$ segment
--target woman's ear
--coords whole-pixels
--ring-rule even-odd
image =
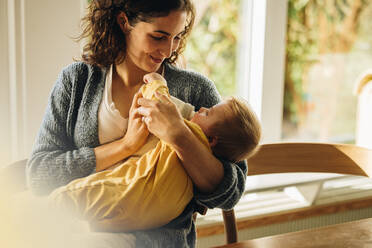
[[[126,33],[130,31],[131,27],[128,21],[128,19],[125,13],[124,12],[120,12],[117,16],[117,22],[119,25],[122,31]]]
[[[209,144],[211,148],[212,148],[217,145],[218,141],[218,137],[216,136],[211,136],[213,137],[208,137]]]

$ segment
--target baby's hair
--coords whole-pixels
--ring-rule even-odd
[[[241,161],[250,157],[256,152],[261,136],[261,125],[256,115],[245,100],[234,97],[230,97],[226,99],[231,110],[231,113],[227,113],[226,118],[218,123],[212,128],[211,133],[212,135],[217,137],[217,144],[213,147],[213,151],[216,156],[235,162]]]

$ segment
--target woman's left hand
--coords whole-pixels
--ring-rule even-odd
[[[143,115],[143,119],[147,126],[149,131],[160,139],[171,145],[175,150],[180,161],[196,187],[202,192],[213,192],[222,180],[224,176],[224,168],[220,161],[216,159],[210,151],[199,140],[186,125],[181,115],[173,102],[166,96],[155,93],[158,100],[150,100],[143,98],[138,99],[138,103],[141,107],[138,108],[138,113]]]
[[[187,127],[184,122],[183,118],[175,105],[168,96],[160,94],[155,91],[155,95],[159,100],[151,100],[143,98],[138,99],[138,104],[141,106],[137,109],[139,114],[143,115],[142,119],[146,124],[149,131],[160,139],[170,144],[174,144],[177,138]]]

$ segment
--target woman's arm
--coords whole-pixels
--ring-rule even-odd
[[[130,156],[138,150],[145,142],[149,133],[147,128],[145,124],[141,121],[142,116],[138,114],[138,98],[142,97],[142,94],[139,92],[134,96],[130,110],[129,115],[128,127],[125,136],[119,140],[99,146],[94,149],[96,160],[96,171],[101,171]]]
[[[86,176],[95,171],[95,158],[93,149],[88,147],[76,148],[70,133],[67,128],[71,119],[71,110],[74,104],[71,100],[72,92],[76,92],[72,82],[72,76],[73,72],[81,70],[82,75],[86,73],[86,68],[73,64],[61,72],[52,90],[44,117],[35,142],[32,153],[27,165],[26,173],[28,185],[32,191],[38,194],[46,194],[55,188],[66,184],[74,179]]]
[[[171,135],[175,140],[170,139],[168,142],[172,145],[176,152],[189,176],[191,177],[194,184],[194,197],[199,204],[211,208],[218,207],[224,209],[231,209],[237,204],[244,192],[245,188],[245,183],[247,171],[247,165],[245,161],[234,163],[222,159],[220,160],[215,157],[196,137],[187,127],[187,131],[182,131],[183,127],[177,135],[175,129],[176,124],[169,126],[173,129],[173,135]],[[178,127],[182,127],[180,124]]]
[[[102,170],[132,154],[135,149],[135,138],[148,136],[147,134],[134,136],[116,141],[95,148],[86,146],[84,147],[78,147],[75,145],[73,132],[68,130],[71,126],[71,115],[76,104],[76,86],[73,82],[79,77],[79,84],[84,84],[88,79],[88,75],[96,75],[97,73],[89,72],[90,68],[81,63],[75,63],[62,71],[51,93],[44,118],[34,145],[32,153],[27,165],[26,172],[27,181],[28,185],[33,192],[37,194],[47,194],[56,188],[66,184],[75,179],[87,176],[96,171]],[[137,128],[134,122],[127,127]],[[88,123],[87,130],[93,126]],[[138,119],[137,121],[140,125],[144,126]]]
[[[234,163],[223,159],[219,159],[223,166],[224,176],[222,180],[212,193],[204,193],[194,189],[194,196],[197,202],[201,205],[203,205],[209,208],[214,208],[216,207],[224,209],[232,209],[239,201],[245,190],[245,185],[247,170],[247,165],[245,161],[242,161],[238,163]],[[194,101],[192,104],[198,109],[201,107],[210,107],[216,104],[220,101],[220,96],[213,82],[204,77],[200,76],[197,81],[197,87],[192,87],[196,90],[193,93],[194,97]]]
[[[168,143],[174,148],[185,169],[196,187],[202,192],[212,192],[223,178],[223,166],[213,155],[195,136],[189,128],[185,124],[181,115],[174,104],[168,96],[163,95],[155,94],[159,99],[159,101],[154,101],[142,98],[139,99],[139,103],[142,107],[139,108],[139,113],[143,115],[145,118],[149,131],[159,138]]]
[[[171,144],[177,155],[194,184],[201,192],[212,192],[223,178],[223,169],[222,165],[202,143],[198,139],[184,122],[182,116],[174,103],[171,99],[167,90],[163,90],[161,95],[159,91],[154,89],[155,101],[147,100],[143,98],[139,100],[141,107],[138,112],[143,115],[147,125],[152,133],[167,143]],[[144,82],[151,88],[163,83],[155,83],[157,80],[164,83],[163,88],[166,83],[165,79],[160,75],[156,73],[152,73],[144,75]],[[201,171],[200,164],[204,165]],[[154,98],[145,97],[149,100]],[[159,88],[164,89],[159,86]]]
[[[195,185],[194,196],[198,203],[209,208],[219,207],[225,209],[231,209],[238,202],[244,191],[245,185],[245,177],[247,170],[246,162],[241,162],[237,164],[215,158],[212,154],[193,134],[184,123],[176,108],[166,96],[158,96],[162,101],[153,101],[142,98],[138,99],[141,106],[138,111],[145,116],[146,122],[150,132],[171,145],[176,151],[185,169]]]
[[[196,189],[194,191],[194,196],[197,202],[201,205],[203,205],[209,208],[213,208],[218,207],[226,210],[231,209],[237,204],[243,194],[245,190],[245,185],[247,170],[247,165],[245,161],[234,163],[221,159],[220,162],[222,163],[224,170],[224,176],[222,180],[212,193],[207,193],[201,192]]]
[[[189,148],[184,147],[186,149],[180,150],[183,146],[180,144],[179,155],[186,154],[185,160],[189,159],[187,155],[194,156],[190,158],[194,160],[193,167],[198,169],[196,176],[203,176],[198,171],[203,171],[207,173],[206,178],[200,178],[200,182],[206,179],[207,183],[209,180],[209,171],[202,168],[212,168],[217,169],[216,178],[212,178],[210,182],[204,185],[216,185],[211,193],[208,189],[204,191],[197,187],[194,188],[194,197],[199,204],[212,208],[216,207],[224,209],[231,209],[238,202],[245,190],[245,183],[247,168],[247,164],[244,162],[234,163],[220,159],[217,160],[222,166],[223,173],[220,181],[217,176],[220,175],[219,168],[215,161],[215,157],[205,160],[203,160],[209,157],[198,157],[197,153],[202,151],[203,148],[197,150],[194,155],[191,151],[197,147],[192,144],[201,145],[198,143],[193,143],[185,137],[173,143],[181,144],[181,142],[188,143]],[[170,90],[174,95],[191,103],[197,110],[201,107],[210,107],[218,103],[221,98],[214,84],[210,80],[198,73],[176,69],[171,66],[167,66],[166,77]],[[172,131],[172,125],[167,131],[168,133]],[[214,170],[210,175],[214,175]],[[199,158],[204,161],[198,161]],[[207,155],[211,155],[208,151]],[[191,135],[187,137],[193,137]],[[187,132],[182,134],[187,134]]]
[[[191,178],[195,186],[200,192],[207,193],[213,192],[220,183],[224,176],[224,172],[222,163],[199,141],[189,128],[182,127],[179,132],[179,134],[174,136],[174,140],[170,142],[175,150],[180,160],[188,174]]]

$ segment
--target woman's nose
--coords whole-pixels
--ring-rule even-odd
[[[173,41],[167,41],[169,42],[164,42],[163,46],[161,47],[160,52],[164,57],[168,58],[172,55],[173,49]]]

